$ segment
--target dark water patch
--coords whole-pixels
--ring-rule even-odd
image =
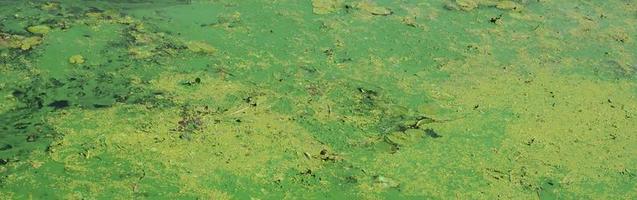
[[[55,109],[60,109],[65,108],[70,106],[70,102],[67,100],[57,100],[55,101],[54,101],[48,104],[47,106],[51,107]]]
[[[102,72],[97,74],[79,74],[60,79],[52,78],[48,79],[42,76],[33,78],[31,82],[20,86],[16,86],[12,95],[24,105],[28,108],[41,108],[45,106],[56,110],[74,106],[78,106],[84,108],[102,108],[109,107],[116,103],[137,104],[152,104],[156,106],[160,106],[164,104],[170,104],[170,99],[157,99],[158,91],[148,90],[144,89],[145,85],[133,85],[128,77],[124,75],[109,75]]]
[[[1,147],[0,157],[7,159],[20,160],[28,156],[34,151],[45,151],[47,147],[53,139],[59,135],[51,126],[42,120],[49,113],[40,109],[16,109],[0,114],[0,141],[5,144],[0,143]]]
[[[0,146],[0,151],[2,151],[9,150],[13,148],[13,146],[9,144],[5,144],[5,145]]]
[[[432,129],[430,128],[426,129],[425,128],[425,132],[427,136],[434,138],[438,138],[442,137],[442,136]]]

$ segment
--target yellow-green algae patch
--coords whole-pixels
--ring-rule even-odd
[[[200,177],[207,177],[208,181],[223,181],[224,176],[215,176],[210,174],[221,173],[247,178],[254,184],[268,184],[276,180],[290,179],[289,172],[304,172],[308,170],[320,170],[324,161],[320,159],[326,155],[319,152],[332,152],[329,147],[317,141],[303,128],[288,120],[286,116],[270,112],[266,106],[254,108],[249,105],[236,105],[223,110],[201,103],[189,107],[149,110],[144,106],[118,105],[107,109],[93,110],[72,109],[54,115],[47,119],[56,131],[65,136],[54,141],[48,149],[49,155],[54,163],[60,163],[66,175],[52,175],[48,178],[62,180],[68,176],[80,177],[89,176],[94,178],[91,182],[108,182],[108,185],[96,184],[80,180],[71,180],[56,182],[52,187],[85,197],[98,198],[112,190],[127,191],[116,195],[121,197],[152,191],[157,195],[174,198],[192,196],[204,198],[231,198],[231,194],[209,187]],[[220,88],[221,84],[208,83],[211,87],[184,93],[173,93],[170,88],[181,87],[183,76],[176,76],[176,79],[160,79],[163,85],[162,89],[175,97],[182,96],[190,101],[197,100],[208,102],[222,101],[226,97],[242,94],[242,86],[225,83],[225,88]],[[117,181],[109,181],[109,177],[121,172],[106,172],[116,165],[136,172],[137,176]],[[145,184],[144,181],[161,181],[167,185],[178,188],[179,193],[163,192],[153,184]],[[28,176],[20,179],[9,178],[5,181],[12,183],[28,181]],[[203,78],[201,82],[210,82],[210,78]],[[102,166],[98,163],[109,163]],[[108,174],[95,175],[104,172]]]
[[[500,1],[496,3],[496,8],[504,10],[517,10],[521,9],[522,6],[519,4],[515,2],[511,1]]]
[[[508,0],[453,0],[451,1],[447,1],[445,5],[447,9],[456,10],[470,11],[475,9],[481,6],[488,7],[495,7],[502,10],[510,10],[521,11],[524,6],[522,5],[530,2],[526,0],[518,0],[514,1]]]
[[[186,45],[189,50],[195,53],[211,54],[216,52],[218,50],[206,42],[198,41],[190,41],[192,42],[187,42]]]
[[[28,37],[19,35],[12,35],[0,33],[0,49],[10,48],[15,49],[25,50],[29,50],[42,43],[42,37],[36,36],[32,36]]]
[[[627,17],[637,6],[627,2],[452,0],[390,2],[369,0],[277,1],[242,2],[222,0],[218,1],[180,1],[150,4],[125,2],[38,3],[14,1],[1,9],[13,11],[2,16],[0,41],[0,85],[0,196],[9,199],[41,198],[64,199],[499,199],[635,199],[635,114],[637,100],[635,42],[630,36],[636,32],[637,19]],[[80,54],[88,59],[81,67],[63,67],[74,63],[69,57]],[[46,24],[52,31],[45,34],[27,30],[35,24]]]
[[[35,34],[46,35],[44,34],[50,33],[48,32],[52,29],[49,26],[45,25],[35,25],[37,26],[32,26],[27,28],[28,31]]]
[[[507,118],[505,134],[500,147],[492,149],[494,155],[504,156],[508,160],[498,160],[493,163],[502,162],[502,167],[495,169],[483,168],[486,177],[495,176],[490,183],[503,186],[514,183],[540,192],[549,196],[568,193],[585,196],[592,195],[609,198],[613,198],[615,189],[626,191],[631,188],[624,188],[623,183],[613,181],[612,177],[631,176],[636,160],[629,157],[637,153],[637,147],[632,144],[634,131],[620,131],[624,130],[635,130],[636,124],[632,122],[632,113],[637,111],[635,104],[637,97],[631,89],[635,87],[635,83],[630,81],[605,82],[574,75],[565,80],[557,76],[554,71],[547,69],[536,69],[529,72],[529,76],[518,75],[510,73],[508,68],[486,68],[482,72],[460,76],[441,87],[429,89],[453,98],[453,105],[461,112],[466,113],[468,119],[482,118],[485,111],[500,108],[510,110],[515,117]],[[544,179],[553,176],[548,182],[561,188],[561,193],[551,189],[541,189],[540,183],[527,181]],[[461,66],[455,66],[453,70],[461,70],[466,67],[471,67],[473,62],[469,62]],[[502,190],[499,194],[511,194],[517,191]],[[589,177],[610,177],[592,181]],[[602,187],[604,192],[598,190],[594,192],[590,189]],[[470,87],[459,87],[462,85],[473,85]],[[531,199],[535,194],[528,194]]]
[[[356,7],[360,9],[373,15],[381,15],[383,16],[390,15],[393,13],[389,8],[377,5],[376,3],[372,1],[367,0],[365,1],[361,1],[356,4]]]
[[[342,0],[312,0],[312,9],[315,14],[328,14],[337,11],[343,4]]]
[[[83,64],[85,61],[83,56],[81,55],[74,55],[70,57],[69,57],[68,61],[70,62],[68,63],[75,64]]]
[[[196,177],[204,177],[216,172],[223,172],[247,178],[256,183],[265,183],[282,178],[290,170],[301,172],[307,169],[319,170],[321,161],[311,157],[327,147],[315,141],[302,128],[288,122],[284,116],[255,110],[249,114],[235,114],[231,113],[206,116],[197,119],[201,126],[187,140],[180,136],[180,123],[185,123],[180,109],[171,109],[154,112],[139,106],[119,106],[110,109],[88,112],[75,110],[70,114],[63,114],[50,119],[56,130],[64,134],[64,138],[55,142],[51,147],[51,158],[55,161],[63,163],[65,171],[79,176],[88,175],[96,171],[92,163],[105,157],[135,163],[137,167],[145,172],[144,178],[160,178],[167,172],[182,174],[164,181],[181,188],[181,192],[192,193],[208,198],[205,194],[223,194],[205,185]],[[68,190],[86,185],[72,181],[65,184]],[[128,187],[123,183],[111,183],[114,186]],[[143,184],[138,183],[140,190],[146,188]],[[199,111],[206,112],[205,107],[198,107]],[[241,119],[241,126],[238,126],[237,118]],[[99,193],[100,188],[96,185],[95,192]]]

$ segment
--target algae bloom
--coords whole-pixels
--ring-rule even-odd
[[[70,62],[68,63],[75,64],[83,64],[85,61],[84,57],[81,55],[74,55],[70,57],[69,57],[68,61]]]
[[[35,25],[37,26],[32,26],[27,28],[28,31],[35,34],[45,35],[46,34],[51,30],[49,26],[43,25]]]

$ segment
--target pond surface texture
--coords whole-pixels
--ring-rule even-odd
[[[0,199],[543,199],[637,199],[637,2],[630,0],[305,0],[115,0],[111,1],[81,0],[36,1],[0,0]]]

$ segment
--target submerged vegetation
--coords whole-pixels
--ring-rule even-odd
[[[627,1],[551,1],[449,0],[392,2],[380,0],[244,1],[91,1],[65,0],[61,1],[0,1],[0,199],[176,199],[189,198],[212,199],[549,199],[633,199],[637,197],[637,122],[637,58],[633,52],[637,52],[637,4]]]

